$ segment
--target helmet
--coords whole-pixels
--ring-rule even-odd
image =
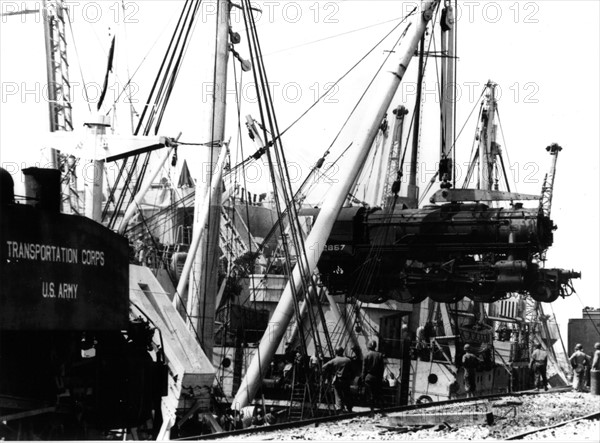
[[[465,344],[463,349],[465,350],[463,351],[470,351],[471,347],[469,344]]]

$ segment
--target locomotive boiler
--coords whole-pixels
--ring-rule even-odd
[[[335,223],[318,265],[322,283],[333,293],[345,293],[365,302],[382,302],[389,299],[405,302],[418,303],[429,297],[438,302],[455,302],[466,296],[479,302],[494,302],[514,292],[525,293],[541,302],[551,302],[568,293],[570,279],[580,277],[579,273],[557,269],[546,269],[539,266],[544,251],[552,244],[554,226],[552,220],[535,209],[525,209],[520,203],[507,208],[496,208],[480,203],[452,202],[441,205],[432,205],[417,209],[403,209],[388,210],[354,207],[342,209]],[[306,211],[306,215],[318,216],[318,209]]]

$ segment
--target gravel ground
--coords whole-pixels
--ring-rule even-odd
[[[522,440],[551,440],[564,442],[568,441],[591,440],[599,441],[600,437],[600,420],[595,420],[593,421],[588,421],[572,423],[556,429],[551,429],[526,436]]]
[[[426,429],[408,428],[408,432],[401,432],[384,428],[389,425],[386,417],[376,413],[375,418],[361,417],[291,429],[257,433],[224,438],[219,440],[237,441],[242,440],[264,441],[275,440],[357,441],[376,440],[413,440],[417,439],[430,440],[502,440],[510,436],[545,426],[555,424],[600,411],[600,396],[574,392],[561,393],[541,393],[537,395],[504,398],[502,402],[523,403],[504,407],[495,402],[489,403],[494,414],[494,425],[461,425],[453,426],[449,429],[442,425]],[[531,435],[526,438],[532,440],[544,439],[562,441],[599,440],[600,430],[600,420],[576,423]],[[443,412],[465,412],[484,411],[481,405],[462,404],[443,408]]]

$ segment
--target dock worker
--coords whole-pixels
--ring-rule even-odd
[[[273,407],[271,407],[268,412],[265,416],[265,423],[268,425],[273,425],[277,423],[277,416],[275,412]]]
[[[406,340],[410,341],[411,339],[412,338],[409,330],[408,325],[402,325],[401,330],[401,340]]]
[[[372,412],[374,412],[375,404],[380,403],[381,397],[381,387],[384,371],[384,359],[383,354],[377,351],[377,341],[371,340],[368,344],[368,348],[369,350],[363,361],[363,367],[361,379],[364,381],[366,390],[366,397]]]
[[[464,370],[464,380],[465,390],[467,394],[467,397],[473,397],[476,390],[476,370],[479,365],[480,360],[475,354],[471,352],[471,347],[469,344],[465,344],[463,348],[465,352],[462,358],[462,363]]]
[[[600,371],[600,342],[596,342],[594,346],[595,349],[592,363],[591,368],[592,371]]]
[[[337,412],[343,412],[344,408],[348,412],[352,412],[352,403],[350,387],[352,377],[351,370],[351,359],[343,355],[344,351],[344,347],[336,347],[335,352],[336,356],[328,362],[324,364],[322,368],[324,372],[330,371],[334,371],[334,375],[332,383],[334,390],[336,405]]]
[[[415,357],[419,360],[427,360],[426,355],[428,352],[428,344],[426,338],[426,331],[425,326],[419,326],[416,330]]]
[[[257,408],[256,413],[252,418],[252,426],[260,426],[264,425],[264,418],[262,414],[262,410],[261,408]]]
[[[543,350],[541,344],[537,343],[535,346],[535,350],[531,353],[530,369],[534,371],[535,379],[536,391],[542,388],[546,391],[548,390],[547,385],[547,377],[546,373],[547,369],[548,356],[547,352]]]
[[[570,356],[569,360],[572,366],[574,372],[573,379],[573,387],[576,391],[581,392],[585,392],[585,375],[586,367],[590,366],[590,356],[589,356],[583,352],[583,345],[578,343],[575,347],[575,352]]]

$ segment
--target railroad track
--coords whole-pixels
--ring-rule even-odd
[[[520,440],[527,436],[535,434],[556,428],[558,428],[574,423],[580,422],[600,419],[600,412],[596,412],[591,414],[559,423],[548,426],[538,428],[521,433],[510,436],[504,440]]]
[[[320,417],[297,421],[281,423],[273,425],[254,427],[244,429],[211,434],[186,437],[180,438],[175,440],[209,440],[268,432],[299,428],[306,426],[325,424],[360,417],[366,417],[371,415],[370,411],[357,412]],[[540,392],[529,390],[525,391],[493,394],[469,398],[463,398],[444,401],[384,408],[376,410],[375,413],[386,415],[392,413],[413,411],[465,403],[471,403],[484,400],[497,400],[507,397],[520,397],[536,395],[542,395],[546,392]],[[558,393],[571,391],[570,387],[550,389],[547,393]]]

